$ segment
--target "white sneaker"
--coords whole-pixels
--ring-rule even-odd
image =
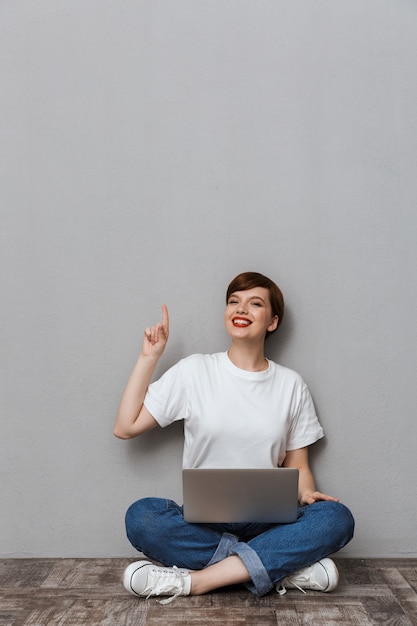
[[[189,595],[191,587],[191,577],[188,570],[184,569],[180,569],[175,566],[171,568],[157,566],[147,560],[142,560],[130,564],[126,569],[124,573],[124,586],[126,590],[135,595],[148,597],[153,596],[173,596],[168,599],[161,601],[161,604],[166,604],[170,602],[180,595]]]
[[[300,570],[288,576],[275,587],[280,596],[286,593],[286,588],[296,588],[305,593],[304,589],[326,592],[331,591],[337,587],[339,579],[338,571],[334,562],[329,558],[325,558],[310,566]]]

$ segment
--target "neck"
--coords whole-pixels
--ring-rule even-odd
[[[241,369],[254,372],[266,370],[268,366],[268,362],[265,357],[264,353],[263,344],[256,349],[252,346],[237,346],[233,342],[227,354],[234,365]]]

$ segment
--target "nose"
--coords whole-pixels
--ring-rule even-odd
[[[237,310],[238,313],[247,313],[247,306],[242,302],[241,301],[238,305]]]

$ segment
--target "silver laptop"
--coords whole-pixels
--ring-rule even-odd
[[[273,523],[289,523],[296,520],[298,507],[298,469],[288,468],[278,468],[274,469],[184,469],[182,474],[183,482],[184,519],[188,522],[200,523],[266,522]]]

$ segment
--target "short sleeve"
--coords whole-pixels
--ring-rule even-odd
[[[188,395],[185,374],[182,360],[164,373],[160,379],[150,384],[144,402],[145,406],[161,427],[165,427],[172,423],[186,418],[188,411]]]
[[[324,436],[324,432],[318,420],[311,395],[305,383],[303,382],[298,402],[293,415],[287,437],[287,450],[295,450],[313,444]]]

